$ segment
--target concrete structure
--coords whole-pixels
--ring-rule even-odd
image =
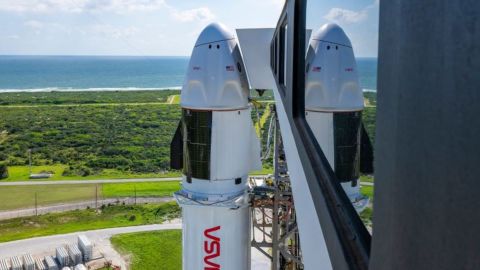
[[[23,269],[26,270],[36,270],[35,267],[35,261],[31,254],[27,254],[23,256]]]
[[[376,270],[391,269],[480,269],[480,234],[478,230],[480,222],[479,178],[480,122],[480,1],[456,0],[403,0],[399,1],[380,1],[380,15],[377,111],[377,133],[375,143],[375,203],[373,217],[373,236],[370,269]]]
[[[58,262],[60,267],[70,266],[70,257],[65,247],[59,247],[57,248],[56,249],[56,259]]]
[[[57,264],[57,263],[54,258],[50,256],[46,256],[45,259],[45,264],[47,265],[47,269],[50,270],[59,270],[59,268]]]
[[[36,270],[48,270],[47,266],[44,261],[43,259],[39,258],[35,258],[35,264]]]
[[[23,270],[23,264],[20,258],[16,256],[15,256],[10,259],[11,270]]]
[[[79,235],[77,241],[79,250],[82,252],[83,256],[83,261],[87,262],[91,260],[93,256],[93,246],[88,237],[84,235]]]
[[[2,259],[1,261],[0,259],[0,270],[10,270],[10,267],[8,261],[6,259]]]
[[[83,264],[79,264],[75,266],[74,270],[87,270],[87,269]]]
[[[83,255],[79,248],[78,249],[77,245],[69,245],[67,248],[68,253],[70,257],[70,262],[71,265],[75,265],[79,264],[83,262]]]

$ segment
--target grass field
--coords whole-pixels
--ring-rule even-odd
[[[374,197],[373,196],[374,187],[372,186],[361,186],[361,193],[364,195],[369,197],[371,202],[373,202]]]
[[[371,205],[370,206],[360,213],[360,217],[365,225],[371,228],[372,222],[373,209]],[[361,193],[366,196],[370,197],[370,204],[373,204],[374,200],[374,186],[361,186]],[[361,180],[364,181],[364,179]]]
[[[129,269],[136,270],[182,270],[182,234],[181,230],[167,230],[165,231],[161,231],[140,233],[126,234],[114,236],[111,240],[114,246],[122,255],[129,256],[131,260]]]
[[[360,181],[362,182],[366,182],[373,183],[374,181],[374,177],[371,175],[361,175],[360,177]]]
[[[172,194],[180,189],[180,183],[177,181],[167,182],[149,182],[141,183],[103,184],[103,195],[105,198],[116,197],[131,197],[135,195],[135,190],[138,197],[158,197],[171,196]]]
[[[168,103],[171,104],[180,104],[180,95],[173,95],[169,97]]]
[[[0,210],[8,210],[24,208],[31,208],[35,207],[35,194],[37,194],[37,201],[39,206],[89,200],[94,200],[98,191],[98,198],[105,198],[130,197],[135,196],[135,189],[138,197],[157,197],[170,196],[176,191],[180,189],[180,185],[178,181],[170,182],[153,182],[131,183],[90,184],[58,185],[43,185],[21,186],[0,186]]]
[[[160,223],[166,220],[178,217],[180,214],[180,209],[174,201],[170,203],[129,206],[108,206],[104,207],[98,212],[92,209],[86,210],[81,210],[43,215],[37,217],[19,218],[0,221],[0,242],[4,242],[49,235],[70,233],[79,231],[92,230],[107,228],[131,226]]]
[[[172,171],[166,171],[162,173],[134,173],[126,171],[122,171],[115,169],[104,169],[95,174],[96,175],[82,176],[75,175],[67,176],[63,175],[64,171],[69,167],[66,165],[57,164],[55,165],[32,166],[32,173],[50,172],[54,173],[52,177],[44,180],[87,180],[110,179],[121,179],[144,178],[157,178],[178,177],[182,176],[180,172]],[[9,177],[5,179],[1,181],[24,181],[29,180],[30,172],[30,168],[27,166],[8,166],[9,173]]]

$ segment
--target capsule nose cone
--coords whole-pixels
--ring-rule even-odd
[[[234,34],[224,25],[219,23],[211,23],[203,30],[199,36],[195,45],[196,46],[221,41],[233,39],[235,38]]]
[[[333,43],[345,46],[352,47],[351,43],[349,39],[341,27],[334,23],[329,23],[324,25],[313,35],[312,39],[322,41]]]

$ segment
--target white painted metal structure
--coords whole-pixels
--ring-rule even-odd
[[[311,217],[315,211],[312,197],[308,186],[303,168],[290,126],[274,77],[270,67],[270,46],[273,36],[273,29],[238,29],[239,40],[247,70],[256,70],[259,72],[248,72],[250,82],[262,82],[261,86],[267,89],[273,89],[275,97],[276,108],[282,134],[286,156],[289,166],[289,172],[292,185],[293,197],[296,205],[297,223],[299,228],[300,240],[302,248],[303,263],[306,270],[311,270],[318,269],[327,270],[332,269],[328,252],[322,230],[318,219]],[[255,84],[251,88],[257,88]]]
[[[308,48],[306,62],[307,68],[305,101],[306,119],[332,168],[335,168],[335,152],[334,129],[334,114],[342,112],[361,112],[364,107],[363,94],[359,81],[356,61],[350,40],[338,25],[332,23],[324,25],[313,35]],[[360,188],[359,179],[348,179],[352,181],[341,183],[347,195],[358,211],[364,210],[368,203],[368,199],[360,194]],[[360,160],[356,160],[357,164],[358,168]]]
[[[247,179],[249,171],[261,168],[260,155],[260,145],[251,121],[251,110],[248,103],[249,89],[241,55],[236,38],[222,24],[211,24],[203,30],[193,50],[181,96],[181,105],[184,111],[211,113],[211,145],[208,163],[209,179],[188,178],[184,174],[182,182],[182,190],[175,195],[182,208],[183,222],[183,269],[218,269],[241,270],[250,269],[250,218]]]
[[[249,94],[248,83],[246,73],[243,69],[243,61],[237,44],[237,40],[233,34],[222,24],[214,23],[206,27],[199,36],[192,53],[181,96],[181,104],[183,108],[201,109],[210,110],[227,110],[244,109],[248,107],[248,98]]]

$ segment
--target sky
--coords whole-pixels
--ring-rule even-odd
[[[108,0],[0,0],[0,55],[124,55],[157,56],[186,56],[190,55],[197,36],[205,26],[214,21],[221,22],[231,28],[275,27],[285,0]],[[351,39],[357,57],[376,57],[378,38],[378,0],[310,0],[308,4],[308,12],[307,27],[316,30],[324,23],[334,22],[340,25]]]

